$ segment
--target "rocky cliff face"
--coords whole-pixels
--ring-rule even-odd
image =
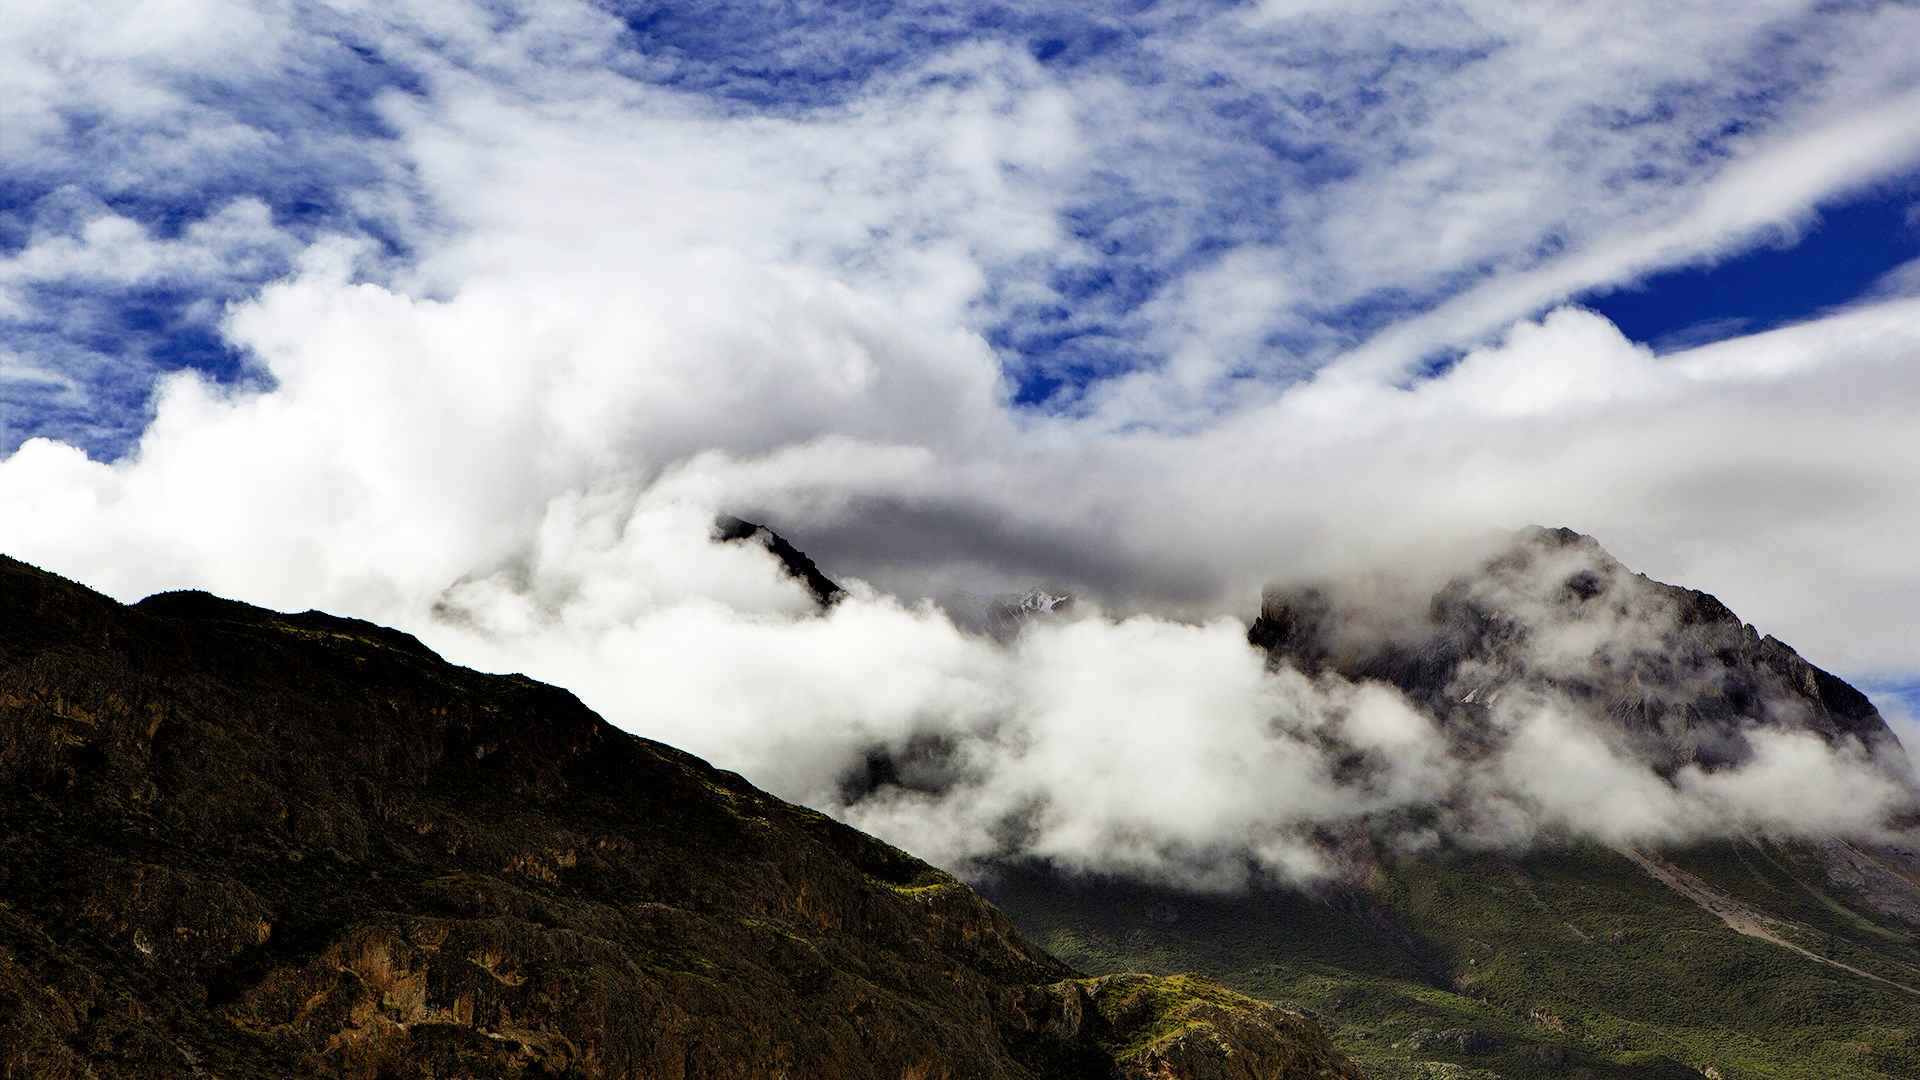
[[[789,575],[806,587],[817,603],[824,608],[838,601],[845,591],[821,571],[814,561],[778,534],[764,526],[729,515],[722,515],[715,520],[713,536],[716,541],[730,543],[754,542],[762,545],[780,562]]]
[[[1198,981],[1137,976],[1088,981],[1024,941],[999,912],[951,877],[824,816],[777,800],[687,754],[612,729],[567,693],[516,676],[488,676],[445,664],[409,635],[324,614],[282,615],[196,593],[163,594],[128,608],[54,576],[0,558],[0,1076],[11,1077],[285,1076],[962,1077],[1354,1077],[1309,1020]]]
[[[1746,736],[1760,726],[1813,731],[1832,743],[1852,741],[1896,764],[1898,743],[1866,695],[1809,663],[1776,638],[1761,635],[1709,594],[1653,581],[1626,569],[1591,538],[1565,529],[1529,529],[1474,571],[1454,577],[1428,597],[1409,597],[1381,583],[1269,590],[1248,637],[1280,663],[1390,683],[1447,724],[1465,742],[1488,729],[1487,716],[1503,697],[1530,692],[1556,693],[1625,735],[1643,758],[1665,773],[1692,762],[1712,766],[1740,763],[1751,753]]]

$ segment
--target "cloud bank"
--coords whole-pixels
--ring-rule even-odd
[[[1741,772],[1648,780],[1554,700],[1499,716],[1507,749],[1490,768],[1463,770],[1430,717],[1380,688],[1267,670],[1241,637],[1262,585],[1392,569],[1437,574],[1496,533],[1531,522],[1579,526],[1638,568],[1715,592],[1825,666],[1895,679],[1920,669],[1910,539],[1919,527],[1920,302],[1898,289],[1795,327],[1657,356],[1565,297],[1807,227],[1822,202],[1907,166],[1920,154],[1911,8],[1784,4],[1623,8],[1602,26],[1475,3],[1440,11],[1371,4],[1338,19],[1316,4],[1154,12],[1132,21],[1012,4],[994,26],[875,20],[867,53],[785,24],[736,57],[591,5],[201,6],[161,29],[47,5],[0,31],[1,160],[29,162],[0,230],[0,549],[126,597],[195,586],[283,608],[322,607],[408,628],[457,660],[561,682],[623,727],[679,744],[940,858],[964,863],[1012,840],[1059,859],[1196,875],[1325,873],[1312,833],[1452,799],[1461,820],[1392,828],[1414,846],[1429,827],[1510,844],[1552,828],[1615,841],[1681,839],[1697,828],[1787,829],[1765,807],[1798,776],[1820,793],[1857,780],[1857,763],[1785,737],[1763,739]],[[717,511],[771,521],[855,591],[824,618],[757,548],[710,542]],[[1071,590],[1093,614],[998,643],[972,632],[965,600],[1039,582]],[[878,743],[937,773],[944,786],[842,803],[844,779]],[[1323,749],[1336,734],[1387,765],[1357,785]],[[168,360],[181,326],[202,334],[218,362]],[[170,338],[125,312],[164,293]],[[1839,808],[1819,828],[1866,828]]]

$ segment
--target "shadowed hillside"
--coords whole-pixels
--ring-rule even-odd
[[[444,663],[407,634],[317,613],[282,615],[197,593],[162,594],[130,608],[14,561],[0,559],[0,997],[0,1077],[284,1076],[963,1077],[1354,1077],[1309,1019],[1196,980],[1127,976],[1087,979],[1027,943],[1004,916],[950,876],[822,815],[779,801],[687,754],[614,730],[565,692],[515,676],[487,676]]]

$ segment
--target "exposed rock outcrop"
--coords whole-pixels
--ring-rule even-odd
[[[789,575],[805,586],[820,606],[827,607],[838,601],[845,590],[820,570],[814,560],[767,527],[729,515],[722,515],[715,521],[714,538],[722,543],[757,542],[766,547],[782,565]]]
[[[1710,767],[1743,761],[1750,752],[1746,735],[1758,726],[1813,731],[1832,743],[1852,742],[1898,766],[1901,758],[1895,738],[1867,696],[1742,621],[1712,595],[1650,580],[1625,568],[1590,537],[1565,529],[1533,528],[1471,572],[1455,576],[1424,600],[1374,583],[1269,590],[1248,638],[1279,662],[1393,684],[1469,741],[1502,697],[1542,690],[1566,697],[1588,714],[1606,717],[1644,759],[1665,773],[1692,762]]]

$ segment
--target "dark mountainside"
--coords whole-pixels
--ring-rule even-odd
[[[821,571],[814,561],[781,536],[764,526],[729,515],[722,515],[715,523],[714,538],[721,542],[740,542],[756,538],[776,557],[791,576],[807,587],[817,603],[823,607],[830,606],[844,594],[844,590]]]
[[[0,1077],[211,1076],[947,1077],[1330,1078],[1355,1076],[1310,1019],[1192,978],[1117,974],[1087,979],[1027,943],[1003,915],[948,875],[820,814],[781,802],[683,752],[614,730],[565,692],[515,676],[487,676],[444,663],[407,634],[313,612],[287,616],[198,593],[165,593],[129,607],[14,561],[0,560]],[[812,585],[811,563],[786,559]]]
[[[1566,529],[1531,529],[1472,576],[1453,579],[1432,596],[1424,612],[1397,612],[1392,635],[1353,634],[1353,627],[1379,625],[1357,604],[1316,588],[1269,591],[1248,638],[1277,662],[1391,684],[1461,734],[1483,730],[1492,705],[1502,694],[1533,689],[1562,693],[1589,712],[1605,714],[1631,741],[1637,755],[1667,773],[1688,762],[1711,766],[1742,763],[1751,753],[1745,736],[1759,725],[1816,732],[1830,743],[1852,740],[1871,752],[1900,753],[1896,739],[1866,696],[1741,620],[1714,596],[1633,575],[1591,538]]]
[[[1913,1078],[1920,1075],[1920,850],[1841,842],[1726,841],[1652,853],[1573,842],[1520,854],[1456,851],[1398,856],[1364,836],[1328,836],[1350,870],[1343,880],[1305,890],[1279,887],[1209,897],[1137,882],[1070,877],[1033,862],[1010,861],[982,889],[1049,949],[1088,970],[1196,970],[1256,996],[1302,1003],[1321,1015],[1339,1044],[1378,1080],[1597,1077]],[[1569,530],[1530,530],[1476,572],[1451,579],[1428,598],[1354,585],[1270,591],[1248,637],[1277,664],[1390,683],[1441,720],[1457,751],[1469,760],[1500,734],[1492,710],[1543,693],[1573,702],[1657,772],[1740,763],[1754,730],[1767,726],[1816,732],[1832,745],[1858,744],[1892,772],[1905,769],[1895,738],[1865,696],[1742,622],[1714,597],[1632,575],[1590,539]]]

